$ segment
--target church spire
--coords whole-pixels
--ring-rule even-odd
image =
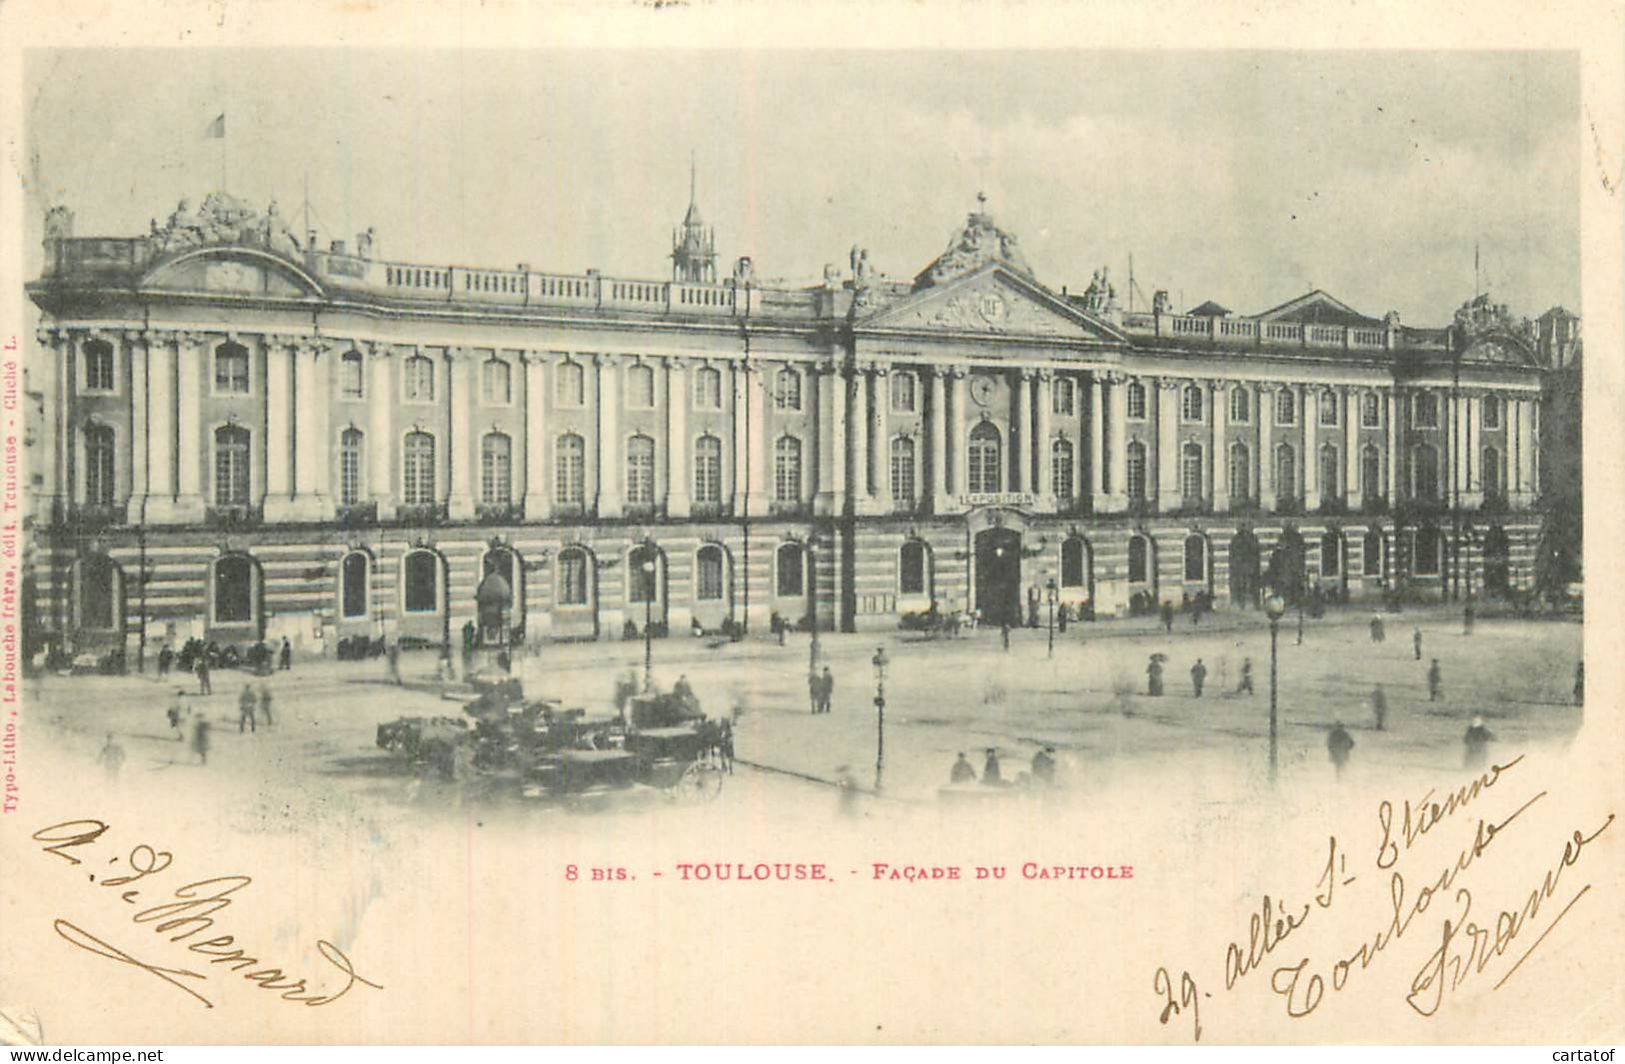
[[[697,171],[694,154],[691,150],[690,201],[680,229],[673,234],[673,280],[694,283],[716,283],[715,231],[705,226],[697,204]]]

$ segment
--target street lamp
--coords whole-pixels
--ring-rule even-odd
[[[1271,637],[1269,723],[1269,777],[1272,784],[1276,781],[1278,765],[1277,682],[1277,653],[1279,622],[1286,609],[1286,603],[1279,594],[1272,592],[1265,600],[1264,607],[1270,626]]]
[[[875,783],[875,789],[878,794],[882,790],[884,749],[884,721],[885,699],[884,688],[889,662],[883,647],[879,647],[872,659],[876,680],[876,692],[875,703],[877,710],[877,753]]]
[[[652,606],[655,593],[655,578],[656,566],[652,545],[645,544],[644,557],[640,567],[644,577],[645,611],[644,640],[645,644],[644,667],[644,691],[652,691]]]
[[[1053,658],[1055,626],[1055,613],[1058,594],[1058,590],[1055,579],[1052,577],[1047,580],[1046,595],[1048,606],[1048,657]]]

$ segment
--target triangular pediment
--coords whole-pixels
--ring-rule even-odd
[[[1079,309],[1043,288],[993,263],[948,284],[925,287],[854,323],[861,330],[899,330],[981,335],[1005,335],[1041,338],[1111,341],[1124,339],[1110,324]]]
[[[1358,327],[1374,327],[1382,325],[1381,321],[1366,316],[1322,290],[1317,289],[1262,313],[1258,317],[1261,321],[1324,325],[1336,325]]]

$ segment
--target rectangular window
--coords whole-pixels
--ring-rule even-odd
[[[341,362],[341,394],[344,399],[362,399],[364,391],[364,364],[363,357],[358,351],[350,351],[343,356]]]
[[[1428,393],[1415,393],[1412,398],[1413,426],[1421,428],[1438,428],[1438,405],[1436,396]]]
[[[110,392],[115,389],[114,362],[114,352],[111,344],[105,341],[91,341],[85,344],[83,351],[83,359],[85,367],[85,391]]]
[[[894,412],[907,413],[915,412],[917,404],[917,379],[913,373],[904,371],[895,373],[891,376],[891,408]]]
[[[718,601],[724,597],[723,576],[723,557],[720,548],[708,547],[701,550],[698,557],[698,575],[696,597],[702,601]]]
[[[1320,397],[1318,416],[1318,424],[1323,427],[1336,427],[1339,423],[1339,398],[1334,392],[1325,392]]]
[[[1373,429],[1380,427],[1380,397],[1374,393],[1365,393],[1361,398],[1361,422],[1362,428]]]
[[[482,387],[484,402],[493,405],[508,405],[511,401],[511,369],[506,362],[494,358],[482,363]]]
[[[582,606],[588,603],[588,583],[587,556],[577,549],[561,555],[559,562],[559,605],[574,606]]]

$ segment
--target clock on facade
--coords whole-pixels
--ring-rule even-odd
[[[974,401],[983,406],[987,406],[992,403],[997,384],[990,376],[976,376],[971,381],[969,386],[971,395]]]

